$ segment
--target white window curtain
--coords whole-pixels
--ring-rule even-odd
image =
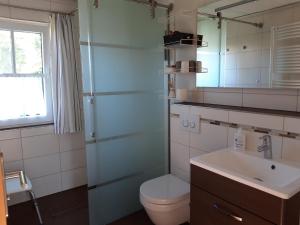
[[[81,131],[83,126],[80,96],[81,84],[80,79],[81,79],[78,59],[76,56],[76,51],[74,27],[72,16],[57,14],[51,14],[51,44],[50,48],[51,52],[51,75],[52,83],[53,105],[53,109],[55,132],[57,134],[72,133]]]

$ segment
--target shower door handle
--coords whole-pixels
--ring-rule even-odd
[[[90,138],[95,139],[96,136],[95,131],[95,126],[94,122],[95,124],[94,118],[95,114],[94,116],[95,104],[95,97],[96,96],[93,95],[89,96],[88,100],[89,106],[88,106],[90,125],[89,123],[90,130],[89,134]]]

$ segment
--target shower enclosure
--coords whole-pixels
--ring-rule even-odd
[[[163,74],[164,62],[164,51],[162,38],[167,28],[167,9],[159,7],[155,8],[155,17],[153,18],[147,5],[125,0],[101,0],[97,9],[91,0],[79,0],[80,36],[81,56],[83,75],[83,100],[85,120],[85,135],[87,158],[87,165],[90,219],[90,225],[101,225],[108,224],[120,218],[142,209],[139,200],[139,187],[145,181],[162,175],[168,172],[168,101],[165,96],[167,96],[167,80]]]

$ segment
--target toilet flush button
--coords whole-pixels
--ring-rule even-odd
[[[200,116],[198,115],[190,115],[189,122],[189,131],[192,132],[196,133],[200,133]]]

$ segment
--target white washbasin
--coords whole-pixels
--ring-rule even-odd
[[[273,195],[283,199],[288,199],[300,191],[300,168],[282,162],[264,159],[253,155],[242,152],[239,152],[232,149],[226,149],[202,155],[191,159],[191,164],[197,166],[228,178],[252,187]]]

